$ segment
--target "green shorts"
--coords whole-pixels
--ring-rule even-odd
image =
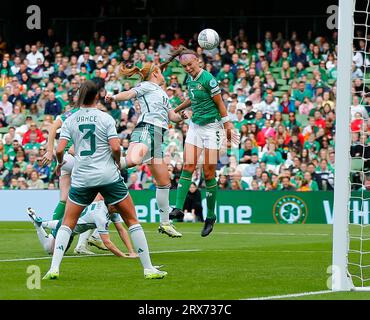
[[[144,163],[149,161],[154,158],[162,159],[163,157],[162,149],[163,139],[163,135],[166,129],[144,122],[140,122],[135,128],[131,134],[130,142],[139,143],[143,143],[148,147],[148,151],[144,157],[143,160]]]
[[[91,187],[81,188],[71,187],[69,194],[69,200],[74,203],[81,206],[87,206],[92,203],[98,193],[100,193],[104,198],[105,203],[108,205],[113,205],[118,203],[125,199],[128,195],[128,191],[127,187],[122,178],[113,183],[105,185]]]

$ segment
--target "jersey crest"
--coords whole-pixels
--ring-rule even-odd
[[[216,79],[211,79],[209,83],[210,86],[212,87],[216,87],[218,83],[217,83]]]

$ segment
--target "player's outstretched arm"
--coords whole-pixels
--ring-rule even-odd
[[[64,139],[60,139],[57,147],[56,154],[58,164],[56,170],[57,175],[59,176],[60,174],[61,167],[62,167],[64,163],[63,159],[64,153],[64,151],[68,143],[68,141]]]
[[[50,128],[48,135],[47,147],[47,151],[43,157],[42,161],[43,165],[49,165],[53,159],[55,138],[57,130],[62,127],[62,120],[59,118],[55,120]]]
[[[189,99],[187,99],[184,101],[178,106],[174,109],[174,112],[178,113],[179,112],[191,106],[191,100]]]
[[[105,97],[105,101],[111,103],[109,102],[116,101],[124,101],[129,100],[136,97],[137,94],[135,90],[132,89],[124,92],[121,92],[115,95],[111,95],[107,94]]]
[[[186,111],[183,111],[179,113],[177,113],[173,110],[169,110],[168,112],[168,116],[170,120],[177,123],[183,121],[183,120],[188,118],[185,112]]]
[[[114,138],[109,139],[109,144],[111,148],[112,152],[112,155],[118,168],[121,168],[120,161],[121,153],[120,142],[119,138],[114,137]]]
[[[110,240],[110,237],[108,233],[104,234],[100,234],[100,236],[104,244],[107,248],[110,251],[115,255],[119,257],[126,257],[126,255],[118,249],[114,243]]]
[[[126,230],[123,226],[121,222],[116,222],[118,223],[114,223],[114,225],[119,234],[120,237],[123,242],[127,248],[129,253],[126,257],[133,258],[139,257],[138,256],[138,255],[134,250],[129,236],[127,231]]]
[[[240,141],[239,142],[240,138],[238,131],[234,129],[234,125],[233,124],[230,120],[227,111],[226,107],[222,99],[221,94],[218,94],[213,97],[213,100],[217,106],[218,109],[220,113],[222,120],[221,120],[226,131],[227,139],[236,145],[239,145]]]

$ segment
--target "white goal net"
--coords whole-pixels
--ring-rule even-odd
[[[370,290],[370,233],[369,216],[370,182],[370,74],[370,24],[370,0],[339,0],[338,77],[337,81],[336,168],[334,199],[333,259],[333,271],[332,290]]]
[[[369,213],[370,187],[370,164],[369,159],[370,143],[370,122],[369,118],[370,104],[370,91],[369,87],[370,81],[370,34],[368,31],[370,24],[369,12],[370,6],[370,0],[356,0],[354,6],[353,22],[354,22],[352,79],[352,90],[351,123],[350,129],[351,137],[350,158],[351,156],[350,177],[351,195],[349,209],[349,239],[348,262],[348,273],[355,287],[365,287],[370,286],[370,236]]]

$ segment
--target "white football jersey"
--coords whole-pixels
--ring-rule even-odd
[[[110,115],[95,108],[85,108],[81,107],[78,111],[66,119],[62,126],[60,139],[65,139],[73,142],[75,151],[75,163],[73,168],[71,177],[72,179],[71,186],[79,188],[84,187],[100,186],[112,183],[116,181],[120,178],[120,173],[114,161],[109,143],[109,139],[118,137],[115,125],[115,120]]]
[[[110,222],[117,223],[122,221],[120,215],[116,213],[110,215],[106,206],[103,201],[92,202],[88,207],[85,208],[77,222],[75,229],[73,231],[74,234],[79,234],[84,232],[90,229],[97,229],[100,234],[105,234],[109,233],[109,226]]]
[[[169,118],[168,117],[168,112],[171,108],[168,95],[160,86],[152,82],[146,81],[140,83],[132,89],[137,93],[136,99],[138,99],[141,109],[141,114],[138,123],[143,122],[155,125],[163,128],[168,129]]]

